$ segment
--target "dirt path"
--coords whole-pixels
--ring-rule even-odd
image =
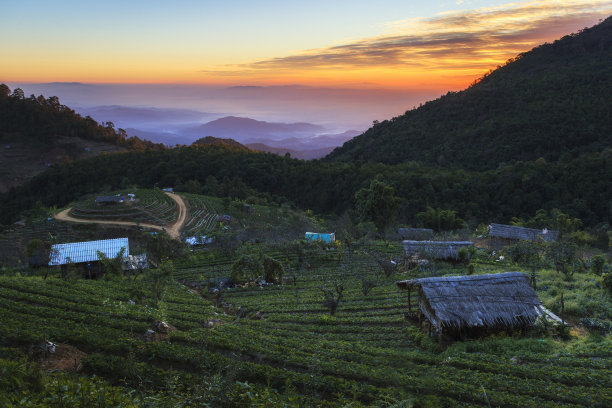
[[[184,224],[187,214],[187,209],[185,204],[182,198],[178,194],[170,193],[166,192],[165,194],[172,198],[177,204],[179,209],[179,213],[177,219],[173,225],[168,229],[166,231],[170,237],[177,239],[181,238],[180,237],[180,230]]]
[[[181,197],[173,193],[164,193],[174,200],[178,204],[179,213],[176,221],[172,225],[167,228],[159,225],[144,223],[139,223],[128,221],[109,221],[90,219],[82,219],[73,217],[69,214],[72,208],[68,208],[54,215],[54,218],[61,221],[84,223],[91,223],[112,225],[135,226],[140,226],[144,228],[155,229],[161,231],[165,231],[171,238],[179,240],[180,236],[180,231],[185,221],[187,214],[187,209],[185,204]]]

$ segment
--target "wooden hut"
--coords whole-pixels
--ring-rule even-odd
[[[546,229],[535,229],[522,227],[518,226],[498,224],[489,224],[489,237],[495,239],[509,240],[516,241],[522,240],[529,241],[533,241],[542,240],[548,242],[556,241],[559,237],[559,233],[560,232]]]
[[[458,260],[458,252],[460,248],[473,246],[472,241],[424,241],[404,240],[403,245],[407,256],[412,256],[417,255],[421,257],[425,257],[440,260]]]
[[[399,228],[398,233],[403,240],[425,240],[433,238],[435,232],[431,229],[423,228]]]
[[[487,332],[493,330],[512,330],[518,328],[522,329],[533,324],[539,316],[546,314],[537,297],[536,293],[529,285],[529,277],[519,272],[508,272],[495,274],[426,278],[400,281],[396,283],[400,289],[408,290],[408,317],[419,322],[428,321],[433,332],[459,335],[467,331],[476,332]]]

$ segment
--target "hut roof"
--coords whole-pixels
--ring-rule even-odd
[[[116,256],[121,250],[121,248],[125,248],[124,258],[129,254],[129,243],[128,238],[118,238],[114,239],[81,242],[60,244],[53,245],[51,249],[51,257],[48,265],[62,265],[70,263],[78,263],[95,261],[99,260],[97,253],[99,251],[112,258]]]
[[[404,240],[403,243],[406,255],[410,256],[415,255],[420,255],[422,256],[427,255],[432,257],[435,259],[458,259],[458,250],[463,247],[473,246],[472,241],[424,241]]]
[[[439,331],[445,328],[480,327],[515,327],[533,323],[537,317],[544,313],[536,293],[529,285],[528,277],[520,272],[506,272],[506,273],[478,275],[428,278],[400,281],[396,283],[400,289],[419,288],[421,296],[420,301],[421,310]]]
[[[399,228],[398,233],[402,239],[409,240],[420,240],[432,238],[434,236],[434,232],[432,229],[422,228]]]
[[[535,229],[522,227],[518,226],[498,224],[489,224],[489,236],[494,237],[517,240],[535,241],[536,240],[541,239],[548,242],[557,241],[560,232],[546,229]]]

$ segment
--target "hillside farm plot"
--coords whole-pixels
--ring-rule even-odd
[[[214,203],[214,201],[203,196],[191,194],[182,194],[187,201],[189,206],[189,216],[186,221],[184,227],[184,234],[187,236],[194,236],[210,234],[218,224],[218,214],[217,207]]]
[[[178,207],[175,201],[159,190],[148,190],[142,189],[136,191],[136,200],[132,202],[128,201],[121,203],[101,206],[95,202],[95,197],[91,197],[86,200],[76,204],[70,211],[70,215],[74,218],[110,221],[113,220],[146,223],[164,226],[172,224],[177,219],[178,211]]]
[[[353,401],[368,406],[386,406],[403,401],[434,406],[589,407],[609,407],[612,402],[612,349],[608,341],[602,340],[573,351],[561,342],[548,337],[499,337],[469,342],[460,342],[443,349],[403,318],[407,303],[405,294],[396,289],[395,281],[406,278],[407,274],[397,272],[387,277],[371,257],[359,252],[339,262],[338,250],[321,249],[308,255],[308,267],[296,268],[296,254],[277,248],[263,248],[267,254],[282,261],[285,267],[285,284],[268,286],[246,285],[222,291],[217,308],[213,296],[209,301],[206,288],[195,290],[178,283],[170,284],[159,304],[149,297],[145,282],[79,280],[68,282],[55,278],[0,277],[0,323],[4,329],[0,342],[3,347],[27,348],[44,340],[70,345],[87,354],[82,360],[83,374],[94,374],[127,387],[163,390],[169,376],[178,380],[187,394],[218,375],[233,384],[237,381],[296,396],[295,405],[341,407]],[[221,277],[231,270],[232,258],[221,254],[199,253],[178,264],[175,278],[187,283]],[[145,341],[142,335],[159,320],[176,329],[152,341]],[[332,290],[339,287],[343,294],[334,315],[324,303],[323,289]],[[376,282],[374,288],[366,295],[361,288],[365,279]],[[402,249],[397,245],[385,248],[389,257]],[[459,274],[462,269],[448,268],[438,272]]]
[[[355,257],[351,267],[337,267],[333,254],[323,252],[312,261],[311,268],[300,273],[295,284],[291,284],[291,270],[286,271],[285,284],[267,287],[254,286],[223,291],[221,299],[227,313],[246,313],[247,318],[238,319],[188,341],[204,343],[207,349],[221,350],[264,371],[268,378],[274,378],[282,372],[281,378],[291,378],[297,383],[304,380],[301,374],[310,372],[312,379],[301,385],[311,393],[323,397],[337,394],[348,395],[366,404],[384,399],[389,395],[400,396],[419,395],[418,400],[431,402],[434,406],[607,406],[611,401],[612,349],[609,342],[602,347],[595,346],[587,352],[569,353],[559,343],[550,338],[506,337],[459,344],[444,350],[405,321],[407,300],[394,284],[394,280],[406,278],[404,274],[385,277],[371,259]],[[213,262],[181,266],[177,273],[185,280],[204,281],[229,275],[230,267],[217,257]],[[343,297],[333,317],[324,303],[322,288],[333,288],[334,282],[340,282],[344,288]],[[363,295],[362,282],[365,278],[376,281],[376,285],[368,295]],[[288,255],[287,265],[295,260],[290,254],[271,251],[272,256]],[[282,380],[278,379],[273,383],[281,387]],[[448,272],[456,274],[460,271],[452,268]],[[486,272],[492,272],[491,266],[486,265]]]

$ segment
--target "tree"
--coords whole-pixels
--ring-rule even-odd
[[[12,95],[11,95],[13,98],[22,100],[25,98],[24,91],[20,88],[15,88],[13,91]]]
[[[105,277],[109,278],[116,277],[123,278],[123,269],[122,269],[126,248],[123,246],[114,258],[110,258],[105,254],[98,250],[97,252],[97,256],[104,266]]]
[[[394,223],[400,202],[399,198],[395,196],[395,189],[378,177],[370,182],[369,188],[361,188],[355,195],[357,209],[363,219],[372,221],[379,232],[384,233],[385,230]]]
[[[26,246],[26,255],[28,263],[32,267],[39,267],[48,265],[50,257],[50,246],[46,244],[40,239],[31,239]]]
[[[433,208],[428,206],[426,211],[417,213],[416,216],[419,222],[423,227],[435,230],[436,232],[457,230],[465,227],[465,221],[457,216],[456,210],[446,210],[439,208]]]
[[[149,282],[152,296],[158,303],[163,298],[167,285],[172,282],[175,270],[173,262],[168,260],[166,260],[161,262],[158,268],[149,270],[149,272],[144,279]]]
[[[0,98],[7,98],[11,92],[9,87],[5,84],[3,83],[1,84],[0,85]]]

